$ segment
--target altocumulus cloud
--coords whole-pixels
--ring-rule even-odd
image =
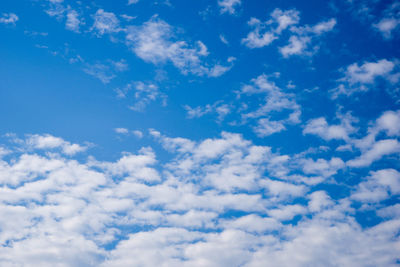
[[[283,155],[266,146],[258,146],[238,134],[223,132],[220,137],[195,141],[179,137],[168,137],[152,129],[149,133],[174,157],[168,162],[158,162],[156,154],[150,147],[144,147],[135,153],[125,153],[116,161],[98,161],[92,156],[82,159],[66,157],[62,154],[72,155],[83,147],[50,135],[32,135],[3,144],[0,165],[0,230],[0,239],[3,245],[0,249],[0,261],[3,266],[26,265],[54,266],[61,263],[65,266],[306,266],[314,265],[322,266],[390,266],[396,260],[400,251],[396,237],[400,224],[400,218],[396,214],[372,227],[364,229],[355,220],[353,203],[359,202],[379,205],[380,201],[400,193],[400,175],[395,169],[383,169],[372,173],[347,196],[333,199],[326,191],[316,191],[313,185],[292,177],[300,172],[305,177],[331,177],[345,165],[342,160],[333,158],[329,161],[307,159],[305,155]],[[325,183],[323,178],[316,183]],[[383,209],[381,215],[387,217]]]

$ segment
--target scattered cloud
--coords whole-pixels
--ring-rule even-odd
[[[107,12],[102,9],[98,9],[94,15],[93,17],[94,21],[94,23],[92,27],[92,30],[99,36],[103,36],[101,35],[115,33],[121,31],[121,29],[119,26],[119,21],[117,17],[114,13],[110,12]]]
[[[262,23],[258,18],[251,18],[248,23],[250,27],[254,28],[253,31],[249,32],[246,38],[242,39],[242,44],[243,44],[252,49],[259,48],[270,45],[274,40],[278,39],[283,32],[287,31],[291,33],[288,44],[278,48],[284,59],[294,55],[313,55],[318,49],[318,45],[315,44],[321,35],[332,30],[336,24],[336,20],[332,19],[320,22],[313,26],[306,25],[304,26],[294,26],[299,24],[300,18],[300,12],[294,9],[283,11],[280,9],[275,9],[270,15],[270,19]]]
[[[348,66],[342,71],[343,77],[338,80],[339,85],[331,91],[333,98],[337,98],[340,95],[344,95],[349,96],[355,93],[368,91],[369,89],[374,87],[377,82],[383,81],[390,85],[393,85],[398,83],[400,79],[400,73],[398,69],[399,64],[397,59],[392,60],[382,59],[375,62],[370,62],[366,61],[360,65],[356,63],[354,63]]]
[[[249,48],[260,48],[271,44],[274,40],[278,39],[279,35],[285,30],[292,25],[299,23],[300,18],[299,15],[299,11],[294,9],[283,11],[280,9],[275,9],[270,15],[272,19],[262,22],[258,19],[252,17],[247,24],[251,27],[255,29],[249,33],[246,38],[242,39],[242,44],[246,45]]]
[[[79,17],[78,13],[74,10],[69,10],[67,14],[66,29],[76,32],[79,32],[79,28],[82,23],[79,18]]]
[[[174,41],[175,37],[175,33],[173,27],[157,17],[154,17],[140,26],[134,26],[128,27],[126,39],[127,40],[127,44],[137,56],[146,61],[155,64],[170,62],[184,74],[191,73],[195,75],[202,76],[217,77],[222,75],[232,67],[232,63],[226,66],[216,64],[212,66],[207,66],[203,60],[209,55],[208,49],[201,41],[197,41],[195,45],[190,45],[185,41]]]
[[[3,24],[8,24],[15,25],[19,18],[16,14],[12,13],[3,13],[0,17],[0,23]]]
[[[237,7],[241,5],[241,0],[218,0],[218,5],[220,8],[220,10],[221,14],[228,13],[232,15],[233,14],[235,14],[236,10]]]

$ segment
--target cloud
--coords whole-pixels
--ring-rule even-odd
[[[173,41],[175,38],[175,33],[173,27],[168,24],[164,21],[155,17],[154,17],[140,26],[134,26],[128,27],[126,36],[127,44],[137,56],[147,62],[150,62],[154,64],[162,64],[168,62],[170,62],[184,74],[191,73],[195,75],[202,76],[216,77],[220,76],[230,69],[231,65],[228,66],[216,65],[209,67],[204,63],[203,59],[208,56],[209,53],[206,46],[201,41],[197,41],[195,45],[191,46],[185,41]]]
[[[329,19],[331,20],[321,22],[311,27],[307,25],[303,27],[292,27],[290,30],[296,35],[292,35],[289,39],[289,43],[285,46],[279,48],[280,53],[286,58],[295,55],[311,55],[318,50],[318,46],[314,45],[311,49],[311,52],[308,47],[318,38],[323,34],[327,32],[332,31],[336,23],[336,19]]]
[[[382,18],[377,22],[372,25],[374,29],[379,31],[385,39],[390,39],[394,36],[392,35],[397,32],[399,28],[400,22],[400,4],[395,2],[389,6],[384,10]]]
[[[273,41],[279,38],[281,34],[285,31],[291,32],[288,44],[278,49],[285,59],[294,55],[313,55],[318,50],[318,46],[315,43],[321,35],[332,30],[336,24],[336,20],[332,19],[320,22],[312,26],[307,25],[303,26],[294,26],[299,24],[300,18],[300,12],[294,9],[283,11],[280,9],[276,9],[270,14],[271,18],[263,23],[258,18],[251,18],[247,24],[255,29],[248,33],[247,37],[242,39],[242,44],[243,44],[252,49],[259,48],[270,45]]]
[[[344,95],[349,96],[355,93],[359,92],[368,91],[369,89],[374,87],[376,83],[380,80],[385,82],[389,85],[393,85],[398,83],[400,78],[400,73],[398,70],[398,64],[397,60],[390,61],[386,59],[382,59],[375,62],[370,62],[366,61],[360,65],[356,63],[354,63],[348,66],[342,71],[344,75],[338,81],[339,85],[331,91],[333,99],[339,97],[337,96]]]
[[[42,149],[44,150],[60,148],[63,153],[69,155],[73,155],[77,153],[85,151],[88,148],[77,144],[73,144],[58,137],[54,137],[54,136],[47,134],[43,135],[39,135],[35,134],[37,135],[31,135],[26,141],[26,145],[35,149]]]
[[[3,13],[1,17],[0,18],[0,23],[3,24],[10,24],[15,25],[16,23],[19,19],[19,18],[16,14],[12,13]]]
[[[136,81],[128,84],[124,87],[122,89],[118,88],[116,90],[118,98],[125,98],[133,91],[133,97],[136,101],[129,108],[136,111],[143,111],[146,107],[148,105],[152,102],[156,101],[157,99],[161,99],[164,107],[166,105],[167,97],[159,88],[159,86],[154,82],[147,81],[145,82],[140,81]]]
[[[172,159],[160,163],[151,148],[142,148],[136,153],[125,152],[114,161],[100,161],[91,156],[87,159],[69,158],[51,153],[71,143],[58,137],[31,135],[11,146],[2,145],[8,152],[7,159],[0,159],[0,241],[3,245],[0,249],[1,265],[31,265],[116,266],[136,265],[145,266],[163,265],[181,266],[292,266],[321,265],[325,266],[346,265],[364,266],[368,265],[387,266],[395,262],[400,252],[396,243],[400,221],[382,209],[379,214],[386,219],[365,229],[355,221],[353,201],[371,201],[370,197],[359,197],[363,189],[385,188],[387,195],[397,196],[400,192],[400,176],[397,170],[387,169],[374,172],[347,197],[333,200],[325,191],[309,191],[313,186],[302,183],[299,179],[284,181],[280,165],[297,159],[271,152],[270,147],[256,145],[237,134],[223,133],[218,137],[195,141],[180,137],[170,138],[152,129],[150,133],[172,154]],[[321,165],[338,166],[333,159]],[[22,149],[28,143],[35,151]],[[311,168],[312,173],[326,168]]]
[[[98,79],[103,83],[106,84],[116,77],[116,76],[112,71],[110,67],[110,66],[100,63],[97,63],[93,64],[86,64],[86,65],[83,70],[86,73]]]
[[[185,109],[187,113],[187,117],[190,119],[203,117],[204,115],[212,113],[216,113],[217,115],[217,122],[222,122],[225,118],[226,116],[232,112],[232,106],[224,103],[220,101],[218,101],[211,105],[209,104],[203,107],[200,106],[193,108],[187,105],[184,106],[184,110]]]
[[[296,124],[300,122],[301,108],[297,103],[293,94],[284,92],[284,90],[277,86],[271,79],[273,75],[267,76],[269,75],[262,74],[256,78],[252,79],[249,84],[246,84],[241,87],[241,90],[236,92],[238,97],[242,98],[247,96],[256,95],[260,95],[264,98],[263,103],[258,104],[259,108],[253,111],[247,112],[243,110],[242,112],[242,119],[244,123],[251,119],[257,119],[257,125],[252,128],[261,138],[287,129],[285,125]],[[284,113],[288,111],[290,112],[285,119],[274,120],[271,118],[272,114]],[[275,76],[279,76],[279,74],[275,74]]]
[[[326,119],[322,117],[314,119],[308,121],[304,129],[303,130],[303,134],[313,134],[318,136],[328,141],[334,139],[349,141],[350,140],[349,136],[357,130],[351,124],[357,120],[349,114],[345,115],[339,115],[340,119],[340,124],[336,125],[328,125]]]
[[[109,34],[121,31],[121,29],[119,26],[119,21],[115,14],[111,12],[107,12],[102,9],[98,9],[94,15],[93,17],[94,21],[94,23],[91,29],[99,36],[101,36],[105,34]]]
[[[379,131],[385,131],[388,136],[400,136],[400,110],[396,110],[398,111],[387,111],[385,112],[377,119],[376,124],[376,130]]]
[[[362,153],[360,156],[354,159],[347,161],[347,165],[351,167],[363,167],[371,165],[374,162],[381,159],[384,156],[400,152],[400,143],[395,139],[384,139],[386,140],[381,140],[374,143],[371,148]]]
[[[371,176],[367,178],[367,180],[362,182],[358,185],[356,189],[351,196],[352,199],[363,202],[370,203],[377,202],[388,199],[390,195],[398,195],[400,192],[400,173],[393,169],[384,169],[375,172],[371,172]]]
[[[93,64],[87,63],[86,63],[83,69],[84,72],[100,80],[102,83],[106,84],[110,83],[113,79],[117,77],[116,73],[121,72],[127,71],[129,69],[128,65],[125,60],[121,59],[123,60],[118,61],[108,60],[105,62],[101,62],[103,63],[97,62]]]
[[[248,21],[249,26],[255,29],[249,33],[246,38],[242,39],[242,44],[246,45],[249,48],[260,48],[268,45],[278,38],[282,31],[286,29],[290,26],[298,23],[300,19],[298,11],[294,9],[283,11],[280,9],[275,9],[270,15],[271,19],[267,21],[263,22],[255,18],[251,18],[249,22]]]
[[[67,14],[66,29],[76,32],[79,32],[79,28],[82,23],[79,18],[79,17],[78,13],[74,10],[69,10]]]
[[[235,9],[239,6],[241,5],[241,0],[218,0],[218,6],[220,7],[220,11],[222,15],[224,13],[235,14],[236,10]]]

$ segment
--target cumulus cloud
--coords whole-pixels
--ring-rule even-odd
[[[55,149],[60,148],[63,153],[69,155],[73,155],[79,152],[86,151],[87,147],[79,145],[80,144],[73,144],[58,137],[55,137],[51,135],[47,134],[43,135],[39,135],[35,134],[35,135],[28,136],[30,137],[26,140],[26,145],[35,149],[44,149],[42,150]]]
[[[204,60],[209,54],[207,47],[201,41],[197,41],[194,45],[189,45],[186,41],[176,40],[174,28],[163,20],[154,17],[140,26],[134,26],[128,27],[126,39],[127,44],[137,56],[146,61],[155,64],[170,62],[184,74],[191,73],[195,75],[202,76],[216,77],[220,76],[230,69],[232,64],[225,66],[217,64],[208,67]]]
[[[262,22],[258,19],[252,17],[249,22],[248,21],[249,26],[254,28],[253,31],[249,32],[246,38],[242,39],[242,43],[249,48],[260,48],[268,45],[278,38],[282,31],[286,29],[290,26],[298,23],[300,19],[298,11],[294,9],[283,11],[280,9],[275,9],[270,15],[272,19]]]
[[[187,117],[190,119],[194,118],[198,118],[211,113],[216,113],[217,115],[217,122],[219,122],[223,121],[226,116],[230,113],[232,112],[232,108],[230,104],[225,104],[220,101],[218,101],[213,104],[212,105],[208,104],[202,107],[203,106],[198,106],[193,108],[187,105],[184,106],[184,110],[185,109],[187,113]]]
[[[218,0],[218,6],[220,7],[220,11],[222,14],[225,13],[233,14],[237,11],[235,9],[239,6],[241,5],[241,0]]]
[[[360,92],[367,91],[373,87],[379,81],[384,81],[389,85],[393,85],[398,83],[400,78],[400,73],[398,70],[398,60],[392,60],[382,59],[375,62],[370,62],[366,61],[360,65],[358,63],[354,63],[346,67],[343,71],[343,77],[338,80],[339,85],[335,89],[331,90],[332,96],[333,98],[337,98],[340,95],[344,95],[349,96],[355,93]]]
[[[364,152],[358,157],[347,162],[347,165],[351,167],[363,167],[368,166],[374,162],[381,159],[384,156],[400,152],[400,143],[395,139],[384,139],[386,140],[381,140],[374,143],[372,147]]]
[[[252,119],[257,119],[257,125],[252,129],[261,137],[267,136],[287,129],[285,125],[296,124],[300,122],[301,108],[297,103],[295,99],[294,94],[286,92],[278,86],[271,79],[274,75],[267,76],[269,75],[262,74],[256,78],[252,79],[249,84],[243,85],[240,90],[236,92],[238,97],[242,98],[246,96],[257,95],[261,95],[263,98],[263,102],[258,109],[248,112],[244,110],[242,111],[242,120],[245,122]],[[273,120],[271,113],[278,113],[289,112],[290,112],[285,119]],[[279,74],[275,74],[275,76],[279,76]]]
[[[390,195],[394,196],[400,194],[400,173],[393,169],[383,169],[375,172],[371,172],[371,176],[366,179],[366,181],[361,182],[351,196],[354,199],[358,201],[370,203],[373,202],[378,202],[387,199]]]
[[[92,30],[99,36],[106,34],[109,34],[121,31],[121,29],[119,26],[119,21],[115,14],[111,12],[107,12],[102,9],[98,9],[94,15],[93,17],[94,21],[94,23],[92,27]]]
[[[326,119],[322,117],[314,119],[308,121],[304,129],[303,130],[303,134],[312,134],[317,135],[327,141],[334,139],[341,139],[346,141],[350,140],[349,136],[356,131],[356,128],[351,124],[357,120],[349,114],[343,115],[339,114],[340,124],[336,125],[329,125],[326,120]]]
[[[400,252],[396,245],[400,221],[394,217],[389,217],[384,209],[380,213],[386,220],[368,228],[362,228],[353,217],[352,201],[369,201],[372,206],[371,196],[366,196],[364,187],[370,191],[382,186],[388,197],[400,194],[399,172],[391,168],[374,172],[348,197],[334,200],[323,190],[307,192],[313,187],[298,180],[285,180],[280,166],[291,161],[288,156],[274,153],[270,147],[256,145],[237,134],[224,133],[219,137],[196,141],[179,137],[171,138],[151,129],[151,134],[173,155],[172,159],[160,164],[152,148],[142,148],[136,153],[124,152],[116,161],[99,161],[92,157],[85,159],[68,158],[50,152],[73,144],[58,137],[32,135],[10,147],[3,145],[11,156],[0,160],[0,242],[5,245],[0,248],[1,265],[21,265],[112,266],[138,265],[143,266],[167,265],[176,266],[264,266],[348,265],[363,266],[370,264],[381,266],[393,265]],[[342,166],[336,158],[326,162],[312,161],[322,167],[305,167],[304,171],[324,173],[327,169]],[[22,150],[14,145],[25,147],[28,143],[31,150]],[[127,129],[116,130],[125,134]]]
[[[264,22],[263,22],[256,18],[251,18],[248,23],[250,27],[255,28],[250,32],[248,33],[247,37],[242,39],[242,44],[243,44],[252,49],[259,48],[270,45],[275,40],[279,38],[283,31],[289,31],[291,35],[288,40],[288,44],[279,48],[280,53],[286,58],[295,55],[313,55],[318,49],[318,45],[315,44],[321,35],[332,30],[336,24],[336,20],[332,19],[320,22],[312,26],[307,25],[303,26],[297,26],[300,21],[300,12],[294,9],[283,11],[280,9],[275,9],[270,15],[270,19]]]
[[[380,19],[380,20],[375,23],[372,25],[376,30],[380,32],[385,39],[391,39],[396,32],[398,31],[400,23],[400,4],[396,2],[395,2],[389,6],[384,10],[383,15]]]
[[[66,29],[76,32],[79,32],[79,28],[82,23],[79,18],[79,14],[74,10],[69,10],[67,14]]]
[[[3,13],[1,17],[0,18],[0,23],[5,24],[10,24],[15,25],[16,23],[19,19],[19,18],[16,14],[12,13]]]
[[[320,22],[313,26],[296,27],[292,27],[291,30],[294,34],[289,39],[289,43],[285,46],[279,48],[280,53],[286,58],[295,55],[311,55],[318,50],[318,46],[312,44],[315,40],[323,34],[327,32],[332,31],[336,23],[336,19],[329,19],[331,20]],[[310,51],[310,45],[312,46]]]

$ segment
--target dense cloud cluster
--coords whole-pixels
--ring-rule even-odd
[[[116,162],[99,161],[90,156],[85,160],[62,156],[83,152],[83,147],[50,135],[31,135],[22,140],[10,134],[9,144],[1,148],[0,175],[1,193],[0,240],[4,244],[0,251],[2,265],[23,264],[53,266],[61,262],[66,266],[102,265],[107,266],[283,266],[330,266],[356,264],[355,266],[389,266],[395,263],[400,252],[397,237],[400,224],[399,214],[389,210],[398,210],[398,205],[384,207],[380,203],[400,195],[400,172],[391,168],[372,171],[343,197],[334,198],[320,186],[340,180],[337,171],[348,172],[352,169],[368,165],[386,155],[400,151],[397,139],[399,132],[394,121],[399,120],[398,112],[388,112],[379,117],[370,132],[386,131],[388,139],[372,140],[368,146],[361,148],[361,154],[345,162],[337,157],[326,160],[322,158],[315,160],[308,154],[283,155],[266,146],[258,146],[236,134],[224,132],[220,137],[197,142],[179,137],[168,137],[152,129],[149,134],[174,156],[169,162],[158,163],[156,153],[147,146],[136,153],[125,153]],[[357,222],[355,216],[359,211],[375,209],[382,222],[373,227],[364,229]],[[344,133],[343,140],[359,147],[359,141]],[[315,128],[315,119],[306,129]],[[322,130],[313,132],[326,138]],[[325,123],[328,133],[331,128]]]

